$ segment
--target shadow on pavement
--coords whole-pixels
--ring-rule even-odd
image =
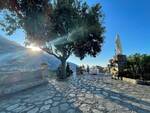
[[[132,111],[134,111],[138,113],[150,113],[150,103],[136,98],[131,96],[126,95],[122,93],[118,93],[113,91],[102,88],[97,87],[93,85],[86,84],[85,82],[81,82],[83,81],[78,79],[76,81],[75,79],[74,86],[79,88],[80,87],[81,87],[79,84],[82,84],[82,86],[83,87],[86,89],[86,91],[88,91],[93,94],[93,91],[90,90],[91,88],[84,87],[85,86],[89,85],[87,86],[90,87],[95,87],[96,90],[97,88],[99,92],[98,93],[94,93],[95,95],[104,97],[104,98],[109,100],[115,103],[117,103],[117,104],[127,108]],[[145,108],[141,108],[139,105],[143,105],[148,107]],[[138,104],[138,107],[137,105]]]

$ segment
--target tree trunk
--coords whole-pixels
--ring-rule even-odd
[[[62,79],[66,78],[66,59],[62,59],[61,62],[61,70],[62,74],[61,72],[61,78],[64,78]]]

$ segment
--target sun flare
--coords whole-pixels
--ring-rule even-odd
[[[26,47],[30,49],[33,51],[41,51],[41,49],[39,47],[32,45]]]

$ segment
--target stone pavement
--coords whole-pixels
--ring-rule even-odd
[[[56,81],[55,79],[51,79],[49,80],[49,84],[30,89],[11,95],[5,96],[7,97],[0,98],[0,113],[150,113],[150,86],[146,86],[129,84],[125,82],[117,80],[112,80],[110,76],[105,75],[101,74],[102,75],[88,75],[84,76],[72,77],[66,81]]]

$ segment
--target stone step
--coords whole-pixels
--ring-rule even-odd
[[[18,92],[24,90],[34,87],[40,85],[47,83],[49,82],[47,80],[37,79],[33,79],[35,80],[25,81],[20,81],[16,83],[12,84],[2,85],[0,87],[0,97],[4,97],[2,96],[6,95]]]

